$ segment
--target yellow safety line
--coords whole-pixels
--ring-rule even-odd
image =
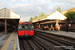
[[[14,34],[14,32],[13,32],[4,45],[1,49],[2,50],[7,50],[12,38]]]
[[[15,33],[15,41],[14,46],[14,50],[16,50],[16,43],[17,33]]]

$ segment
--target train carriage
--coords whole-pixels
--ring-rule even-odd
[[[21,37],[30,37],[34,36],[34,27],[32,23],[28,22],[24,22],[20,24],[19,23],[18,32],[18,36]]]

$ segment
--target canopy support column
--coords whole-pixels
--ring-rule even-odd
[[[58,29],[58,24],[59,26],[58,21],[58,20],[56,20],[56,32]]]
[[[40,22],[39,24],[39,30],[40,28]]]
[[[7,20],[5,18],[5,34],[7,34]]]

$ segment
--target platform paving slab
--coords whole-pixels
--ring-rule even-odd
[[[1,35],[0,37],[0,41],[1,40],[7,35]]]
[[[1,40],[7,40],[11,34],[6,34],[6,36]]]

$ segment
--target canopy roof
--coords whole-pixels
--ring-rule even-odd
[[[6,18],[7,23],[11,25],[18,25],[19,23],[19,19],[20,21],[21,16],[14,12],[6,8],[2,8],[4,9],[0,9],[0,22],[6,22],[5,21]],[[4,23],[4,24],[5,24],[6,23]]]
[[[20,19],[21,17],[21,16],[14,12],[6,8],[2,8],[4,9],[0,9],[0,19]]]
[[[47,17],[46,19],[53,19],[64,20],[68,18],[66,17],[62,14],[60,12],[56,11],[56,12]]]
[[[39,18],[32,21],[33,23],[36,22],[47,20],[58,20],[56,19],[60,20],[64,20],[68,18],[64,16],[64,15],[57,11],[55,11],[55,12],[45,16]]]

